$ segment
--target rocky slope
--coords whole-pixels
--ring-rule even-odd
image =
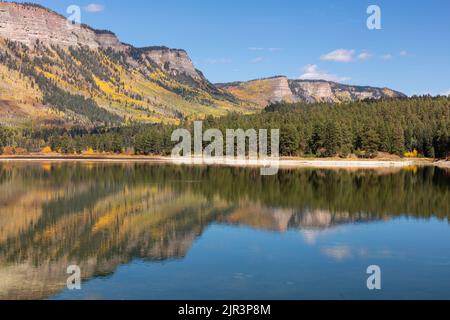
[[[221,83],[215,85],[223,89],[235,96],[244,101],[246,101],[254,105],[261,107],[265,107],[272,102],[279,101],[283,101],[294,102],[295,100],[289,85],[289,81],[286,77],[281,76],[245,82]]]
[[[37,123],[42,124],[70,124],[93,125],[101,123],[154,122],[175,122],[187,117],[201,117],[205,115],[222,115],[229,111],[242,111],[243,107],[235,98],[211,84],[194,66],[186,51],[161,47],[136,48],[130,45],[122,43],[112,32],[93,29],[84,25],[72,25],[62,16],[46,8],[36,5],[0,2],[0,76],[4,81],[0,85],[0,123],[9,124]]]
[[[365,86],[357,86],[345,85],[333,82],[321,80],[291,80],[283,76],[254,80],[246,82],[238,82],[217,84],[217,86],[229,92],[238,98],[252,103],[262,108],[271,103],[284,101],[289,102],[299,102],[303,101],[308,103],[321,102],[340,103],[357,100],[386,98],[405,97],[405,95],[387,88],[377,88]]]

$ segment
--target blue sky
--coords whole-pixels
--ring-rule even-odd
[[[69,5],[76,4],[83,8],[82,22],[100,29],[108,29],[116,33],[122,41],[137,46],[162,45],[187,50],[197,67],[213,82],[224,82],[252,79],[277,75],[285,75],[291,78],[322,78],[354,84],[388,87],[410,94],[439,94],[450,93],[450,0],[411,1],[319,0],[314,1],[286,0],[133,0],[126,1],[85,0],[40,0],[34,1],[63,14]],[[369,16],[366,12],[368,5],[377,4],[381,10],[382,30],[369,30],[365,24]]]

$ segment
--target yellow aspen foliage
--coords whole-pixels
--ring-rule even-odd
[[[90,148],[86,149],[83,153],[83,155],[91,155],[95,154],[95,150],[94,152],[93,148]]]
[[[418,156],[418,152],[415,148],[412,152],[408,152],[404,153],[404,156],[408,158],[417,158]]]
[[[47,154],[52,153],[52,151],[51,147],[47,147],[49,146],[45,147],[41,150],[41,153]]]

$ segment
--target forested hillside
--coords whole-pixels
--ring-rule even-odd
[[[364,158],[372,158],[379,152],[385,152],[402,156],[407,152],[411,155],[442,158],[448,156],[450,151],[450,97],[430,97],[426,96],[400,99],[375,100],[338,105],[330,104],[280,103],[269,106],[262,113],[250,115],[232,114],[220,118],[208,117],[203,123],[204,130],[211,128],[221,129],[224,134],[226,129],[248,128],[280,129],[280,149],[282,156],[307,156],[330,157],[335,156],[346,157],[352,154]],[[60,128],[51,128],[43,130],[17,130],[4,128],[0,129],[0,147],[8,147],[8,152],[16,148],[22,152],[37,151],[45,148],[64,153],[103,152],[154,155],[169,155],[174,145],[170,140],[173,130],[179,127],[192,129],[192,122],[185,122],[179,125],[143,125],[119,127],[113,129],[101,128],[90,130],[83,128],[64,129]]]

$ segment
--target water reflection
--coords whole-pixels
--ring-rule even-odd
[[[337,231],[341,225],[385,221],[397,217],[436,218],[447,222],[450,215],[450,172],[434,168],[368,171],[354,170],[285,170],[273,177],[261,177],[258,170],[233,168],[182,167],[178,166],[134,164],[47,164],[0,164],[0,299],[35,298],[46,298],[64,289],[67,277],[66,271],[67,265],[76,264],[80,266],[85,279],[112,274],[119,266],[136,259],[151,261],[162,261],[185,258],[195,240],[212,224],[237,225],[279,233],[295,230],[301,231],[307,243],[314,244],[323,233]],[[341,261],[356,255],[368,255],[364,248],[355,250],[343,244],[320,248],[322,254]]]

